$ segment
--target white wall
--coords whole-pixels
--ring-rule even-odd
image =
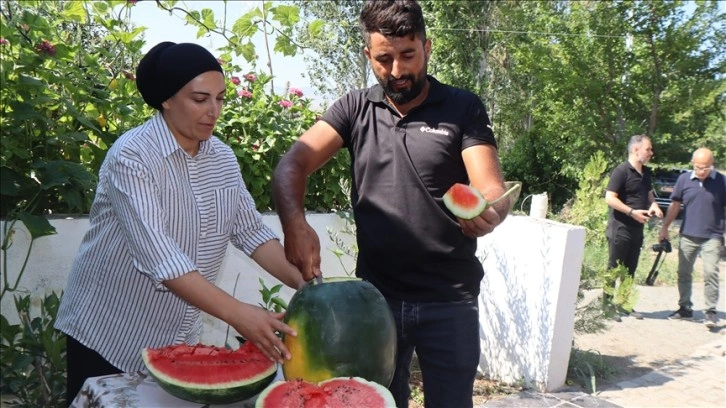
[[[481,350],[480,371],[508,383],[523,383],[542,391],[549,391],[562,387],[565,382],[574,328],[574,316],[584,251],[585,229],[548,220],[522,216],[510,216],[491,234],[479,239],[478,255],[484,266],[485,276],[482,282],[480,301]]]
[[[510,216],[493,233],[479,240],[479,255],[486,271],[480,298],[481,316],[481,347],[480,370],[492,378],[511,383],[521,382],[541,390],[554,390],[564,385],[572,339],[576,298],[584,249],[584,229],[526,216]],[[88,226],[87,218],[50,220],[59,233],[35,241],[21,285],[26,293],[31,293],[36,306],[45,294],[63,289],[75,253]],[[280,283],[231,246],[218,279],[217,284],[243,301],[254,304],[261,302],[259,277],[263,278],[268,288]],[[339,258],[332,253],[336,247],[327,230],[338,231],[345,227],[344,221],[335,214],[308,214],[308,220],[318,233],[321,241],[322,272],[327,276],[343,276],[354,269],[353,260],[348,257]],[[21,225],[15,233],[8,260],[11,285],[23,261],[28,247],[29,235]],[[206,316],[202,341],[208,344],[234,344],[234,333],[227,334],[227,324]],[[18,322],[12,297],[6,294],[2,302],[2,312],[13,324]],[[262,220],[281,236],[281,229],[276,214],[264,214]],[[292,290],[284,287],[280,294],[287,302],[292,295]],[[352,242],[350,235],[338,234],[339,238]]]

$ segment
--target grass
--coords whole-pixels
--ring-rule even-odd
[[[617,370],[606,362],[601,354],[596,351],[583,351],[573,347],[568,365],[567,384],[570,385],[576,383],[582,386],[589,393],[593,393],[597,392],[597,382],[600,380],[608,380],[612,378],[617,374]]]

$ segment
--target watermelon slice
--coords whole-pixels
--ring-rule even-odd
[[[188,401],[204,404],[227,404],[244,400],[256,395],[272,382],[277,372],[277,363],[270,360],[251,342],[247,342],[236,350],[198,344],[194,346],[183,344],[154,349],[149,347],[142,351],[143,360],[151,376],[159,383],[160,387],[172,395]]]
[[[473,219],[483,212],[486,208],[487,202],[480,192],[471,186],[459,183],[456,183],[444,194],[443,199],[445,206],[457,217],[463,219]]]
[[[517,183],[501,196],[495,200],[488,202],[478,190],[471,186],[459,183],[455,183],[443,196],[443,201],[446,207],[450,210],[452,214],[461,219],[469,220],[477,217],[487,208],[505,198],[520,188],[521,184]]]
[[[351,408],[355,407],[376,408],[395,408],[396,404],[389,390],[377,383],[368,381],[359,377],[337,377],[315,384],[300,380],[279,381],[272,384],[259,395],[256,401],[255,408]]]

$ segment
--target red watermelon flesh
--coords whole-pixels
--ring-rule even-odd
[[[274,379],[278,364],[270,360],[258,349],[250,341],[235,350],[199,344],[194,346],[183,344],[154,349],[148,348],[143,350],[142,357],[149,372],[164,390],[175,396],[190,401],[208,404],[225,404],[244,400],[257,394]]]
[[[443,196],[443,200],[446,207],[457,217],[463,219],[472,219],[478,216],[487,208],[506,198],[521,188],[521,183],[514,184],[510,189],[493,201],[488,202],[478,190],[471,186],[459,183],[455,183]]]
[[[482,213],[487,206],[487,202],[479,191],[468,185],[456,183],[444,194],[443,199],[445,205],[456,217],[463,219],[473,219]]]
[[[348,408],[355,407],[378,408],[395,408],[395,402],[389,391],[381,385],[358,377],[352,377],[344,378],[340,377],[323,381],[316,385],[302,380],[292,380],[276,382],[272,384],[259,395],[256,402],[256,408]]]

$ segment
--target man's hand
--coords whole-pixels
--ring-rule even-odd
[[[670,242],[669,236],[668,229],[669,228],[666,227],[662,228],[659,234],[658,241],[659,242],[660,242],[664,239],[669,240]]]
[[[477,238],[485,235],[493,231],[495,227],[501,223],[502,221],[497,211],[492,207],[488,207],[478,216],[470,220],[458,219],[460,225],[463,233],[468,237],[473,238]]]
[[[642,224],[644,224],[650,220],[650,211],[648,210],[633,210],[631,216],[631,218],[635,219],[637,221]]]
[[[648,212],[650,216],[653,216],[654,215],[659,218],[663,218],[663,213],[659,206],[654,202],[651,206]]]
[[[321,262],[319,237],[313,228],[305,221],[301,221],[289,225],[285,228],[284,233],[285,238],[284,242],[285,254],[287,260],[298,268],[302,274],[304,280],[309,281],[316,277],[321,275],[320,266]]]

